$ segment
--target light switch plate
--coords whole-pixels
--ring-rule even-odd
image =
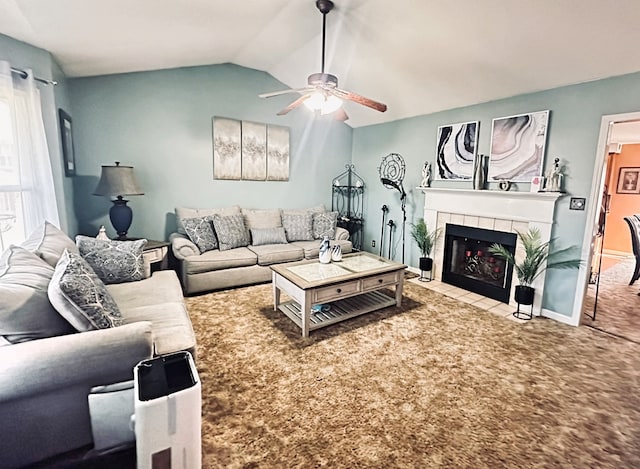
[[[586,200],[585,198],[581,198],[571,197],[570,202],[570,210],[585,210]]]

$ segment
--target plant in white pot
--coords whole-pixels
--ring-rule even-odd
[[[542,242],[541,234],[538,228],[530,228],[526,233],[515,231],[521,240],[525,253],[524,257],[520,262],[516,262],[515,256],[501,244],[494,243],[488,250],[493,254],[504,259],[514,267],[519,283],[515,288],[515,299],[518,305],[533,305],[535,289],[531,286],[535,279],[547,269],[577,269],[583,264],[579,258],[568,257],[578,249],[573,246],[549,252],[551,242]],[[520,313],[519,308],[513,315],[522,319],[531,319],[532,314]]]
[[[426,271],[432,271],[433,267],[433,260],[430,255],[440,234],[440,229],[429,230],[423,218],[419,218],[416,224],[411,224],[411,229],[410,234],[418,246],[422,257],[419,258],[419,265],[421,272],[420,280],[425,281],[429,281],[432,279],[424,277],[423,273]]]

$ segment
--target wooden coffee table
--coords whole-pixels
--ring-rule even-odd
[[[308,337],[310,331],[342,321],[363,314],[394,305],[401,306],[405,265],[365,252],[344,255],[342,261],[323,265],[317,260],[311,260],[272,265],[274,310],[280,310],[302,329],[302,337]],[[395,295],[392,297],[379,290],[395,286]],[[281,291],[292,299],[281,303]]]

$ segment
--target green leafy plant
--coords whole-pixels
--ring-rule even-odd
[[[555,268],[558,269],[577,269],[582,265],[582,261],[578,258],[566,258],[578,248],[576,246],[572,246],[549,253],[549,249],[551,241],[543,243],[539,229],[535,228],[530,228],[526,233],[516,232],[520,238],[525,251],[525,257],[520,263],[516,263],[515,256],[502,245],[495,243],[489,247],[488,251],[497,256],[505,259],[508,263],[513,265],[520,284],[524,286],[530,286],[537,277],[547,269]]]
[[[440,229],[438,228],[434,230],[429,230],[423,218],[420,218],[415,224],[411,223],[411,229],[410,233],[412,237],[417,244],[423,257],[429,257],[430,254],[436,242],[440,235]]]

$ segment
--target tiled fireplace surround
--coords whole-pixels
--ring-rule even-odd
[[[540,231],[544,242],[550,240],[556,201],[561,193],[505,192],[501,191],[452,189],[438,188],[417,188],[425,194],[424,218],[428,227],[438,226],[441,230],[441,235],[436,244],[433,255],[434,261],[434,279],[441,280],[444,249],[444,233],[446,223],[506,232],[526,231],[531,227],[537,227]],[[534,281],[535,295],[533,310],[534,315],[540,315],[545,274],[543,273]],[[510,302],[515,308],[514,289],[518,282],[514,271],[514,279],[511,287]],[[516,261],[523,257],[523,249],[519,239],[516,251]]]

